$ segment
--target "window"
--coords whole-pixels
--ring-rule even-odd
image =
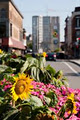
[[[80,31],[76,31],[76,38],[80,37]]]
[[[0,12],[1,12],[1,18],[6,18],[6,11],[3,7]]]
[[[10,22],[10,36],[12,36],[12,24]]]
[[[0,38],[6,37],[6,23],[4,22],[0,22]]]
[[[80,17],[76,17],[76,27],[80,27]]]

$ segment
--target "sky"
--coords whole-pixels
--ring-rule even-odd
[[[74,12],[75,7],[76,7],[80,6],[80,0],[13,0],[16,5],[22,14],[24,18],[23,21],[23,27],[26,29],[27,33],[32,34],[32,16],[36,16],[35,15],[39,16],[40,15],[45,16],[49,15],[47,16],[59,16],[60,18],[60,41],[64,41],[64,34],[65,20],[67,16],[71,16],[72,12],[73,10]]]

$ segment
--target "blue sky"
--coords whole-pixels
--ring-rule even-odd
[[[13,0],[16,5],[21,12],[24,17],[23,23],[23,27],[25,28],[27,32],[32,33],[32,16],[36,15],[40,15],[47,16],[45,15],[52,16],[59,16],[60,18],[60,41],[64,41],[64,31],[65,23],[65,19],[67,16],[71,16],[72,11],[74,11],[75,7],[80,6],[80,0]]]

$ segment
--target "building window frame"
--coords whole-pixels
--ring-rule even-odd
[[[0,22],[0,38],[6,37],[6,23],[4,22]]]
[[[77,16],[76,19],[76,27],[80,27],[80,16]]]
[[[12,23],[10,23],[10,35],[12,38]]]
[[[6,18],[6,9],[4,8],[3,7],[0,11],[0,15],[1,13],[0,17],[2,18]]]

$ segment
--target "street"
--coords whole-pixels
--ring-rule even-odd
[[[56,62],[52,61],[47,61],[46,65],[47,64],[49,64],[55,69],[57,70],[55,71],[62,70],[65,77],[67,77],[69,85],[69,87],[76,89],[74,88],[80,88],[80,66],[76,65],[75,64],[65,60],[57,60]]]

